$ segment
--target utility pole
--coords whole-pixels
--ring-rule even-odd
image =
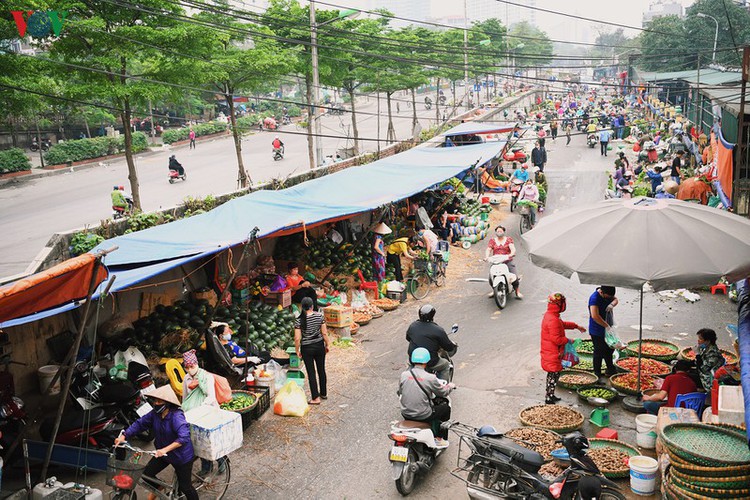
[[[699,109],[696,110],[696,120],[698,121],[697,125],[699,130],[702,131],[703,127],[702,115],[703,113],[703,107],[702,98],[700,92],[700,84],[701,62],[701,55],[702,54],[698,53],[697,60],[697,72],[696,93],[696,97],[695,101],[699,104]]]
[[[467,94],[466,99],[466,109],[469,110],[470,109],[468,96],[469,90],[468,63],[468,14],[467,1],[469,0],[464,0],[463,4],[464,10],[464,31],[463,35],[464,49],[464,74],[465,90]]]
[[[733,207],[737,208],[738,195],[737,195],[740,177],[740,172],[747,167],[745,150],[746,146],[745,141],[745,110],[746,88],[747,81],[750,76],[750,47],[743,47],[742,72],[742,78],[740,99],[739,120],[737,147],[737,152],[735,156],[736,161],[734,166],[733,179],[732,199]]]
[[[310,0],[309,6],[311,37],[311,52],[313,80],[313,113],[312,118],[314,126],[313,128],[315,136],[316,166],[319,166],[322,162],[323,158],[321,132],[321,125],[319,119],[320,86],[319,77],[318,54],[317,31],[317,26],[315,12],[315,4],[314,0]]]

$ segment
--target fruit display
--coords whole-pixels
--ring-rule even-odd
[[[654,378],[647,375],[642,375],[640,388],[637,381],[638,376],[637,373],[614,374],[610,379],[612,386],[619,391],[629,394],[635,395],[639,394],[644,390],[657,388],[654,383]]]
[[[555,405],[540,405],[527,408],[521,411],[519,417],[522,422],[527,425],[560,432],[565,432],[580,428],[583,424],[584,418],[580,412],[567,407]]]
[[[586,453],[595,463],[602,473],[606,474],[610,474],[614,473],[618,474],[624,471],[629,471],[629,464],[628,466],[629,455],[622,450],[609,446],[591,449]]]
[[[592,340],[580,340],[576,342],[576,351],[579,353],[589,354],[593,354],[594,349]]]
[[[671,367],[668,365],[659,361],[647,358],[641,358],[641,373],[654,376],[659,375],[665,375],[671,373]],[[638,372],[638,357],[621,358],[615,362],[617,366],[629,372]]]
[[[218,321],[227,322],[235,333],[235,341],[242,345],[247,340],[261,350],[270,350],[276,347],[285,348],[293,345],[294,323],[294,315],[287,310],[270,305],[257,303],[252,303],[247,310],[236,306],[224,307],[217,307],[214,320]]]
[[[385,311],[389,311],[395,309],[400,305],[399,301],[386,298],[382,298],[375,300],[371,301],[371,305],[372,304],[381,309]]]
[[[124,330],[122,334],[122,338],[138,348],[147,356],[154,354],[158,356],[172,357],[199,345],[202,340],[202,332],[206,326],[206,319],[213,309],[206,300],[199,300],[192,302],[184,300],[178,300],[169,306],[161,304],[156,305],[152,313],[133,322],[133,328]]]
[[[580,386],[593,384],[597,381],[597,377],[593,373],[577,370],[564,370],[560,372],[560,377],[558,383],[559,386],[568,389],[577,390]]]
[[[591,360],[585,360],[581,359],[577,365],[575,365],[575,368],[581,370],[589,371],[593,371],[593,361]]]
[[[592,398],[599,398],[604,399],[610,402],[617,398],[617,392],[611,388],[603,387],[596,387],[590,386],[588,387],[581,387],[577,392],[583,399]]]
[[[552,460],[551,452],[559,446],[555,443],[560,437],[557,433],[544,429],[539,429],[530,427],[518,428],[510,430],[504,433],[504,436],[517,440],[519,445],[538,452],[547,460]]]
[[[358,324],[360,325],[364,325],[368,323],[372,320],[372,316],[368,314],[361,312],[358,311],[353,314],[353,322]]]
[[[737,362],[737,356],[733,353],[727,350],[721,349],[721,353],[725,360],[726,364],[733,364]],[[680,355],[683,359],[691,361],[695,360],[695,353],[691,347],[683,349],[680,353]]]
[[[676,345],[665,341],[650,339],[644,339],[640,348],[642,356],[664,361],[670,361],[676,357],[679,351],[679,347]],[[627,352],[634,357],[638,355],[640,341],[632,341],[627,344]]]
[[[368,302],[365,306],[355,309],[356,312],[369,315],[372,319],[380,317],[384,314],[384,311],[378,307]]]

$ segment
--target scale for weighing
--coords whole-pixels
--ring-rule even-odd
[[[610,415],[609,411],[606,407],[610,402],[604,398],[592,397],[588,397],[587,400],[590,404],[597,407],[590,413],[590,422],[599,427],[608,427],[610,424]]]

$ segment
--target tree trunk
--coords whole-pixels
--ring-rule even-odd
[[[84,112],[83,118],[85,126],[87,137],[87,138],[91,138],[92,137],[90,131],[89,124],[86,116]]]
[[[241,135],[237,125],[234,109],[234,104],[232,92],[227,92],[224,96],[228,107],[232,132],[237,159],[238,171],[238,188],[248,188],[248,183],[252,182],[246,170],[245,170],[242,156]]]
[[[39,153],[41,169],[45,167],[43,152],[41,136],[39,128],[38,120],[39,119],[35,117],[35,123],[37,142],[39,145]]]
[[[139,189],[139,184],[132,149],[132,132],[130,123],[131,119],[131,111],[129,99],[126,96],[123,100],[123,110],[121,114],[121,118],[123,123],[125,155],[126,161],[128,168],[128,178],[130,182],[131,194],[133,201],[134,209],[139,211],[142,210]]]
[[[314,117],[312,97],[312,84],[310,75],[305,75],[306,95],[306,99],[308,112],[307,127],[307,139],[309,163],[310,169],[314,169],[316,167],[315,156],[315,140],[313,136],[313,123]]]
[[[436,97],[435,101],[436,113],[436,125],[440,125],[440,87],[441,79],[437,77],[436,90]]]
[[[392,119],[392,106],[391,97],[394,92],[386,92],[387,104],[388,118],[387,137],[387,141],[390,143],[396,141],[396,136],[394,127]]]
[[[416,89],[412,87],[411,91],[412,103],[412,132],[414,131],[416,127],[418,122],[416,106]]]
[[[347,87],[351,102],[352,128],[354,140],[354,151],[353,149],[354,157],[358,155],[360,150],[359,145],[359,135],[356,117],[355,104],[355,98],[354,85]]]
[[[11,116],[9,120],[9,124],[11,137],[12,141],[12,145],[14,148],[19,147],[18,144],[18,136],[16,122],[16,118],[15,116]]]

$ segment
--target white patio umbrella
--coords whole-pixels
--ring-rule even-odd
[[[567,210],[542,218],[537,226],[522,237],[528,248],[531,260],[534,264],[570,278],[576,273],[581,283],[610,285],[640,290],[639,341],[642,341],[643,305],[643,287],[647,283],[656,290],[714,285],[723,277],[735,281],[750,276],[750,220],[721,210],[683,201],[639,197],[634,199],[615,199]],[[639,349],[638,387],[640,387],[641,354]]]

